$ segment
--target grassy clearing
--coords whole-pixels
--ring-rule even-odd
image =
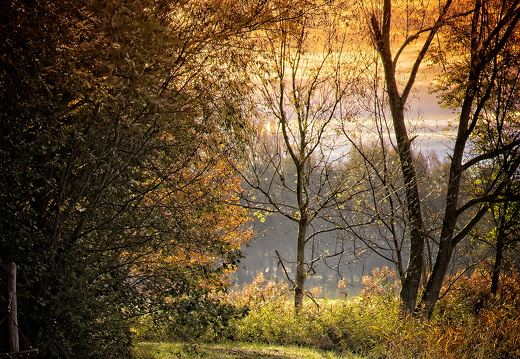
[[[362,357],[352,354],[340,354],[335,352],[294,346],[276,346],[264,344],[235,343],[219,344],[197,344],[175,343],[148,343],[139,343],[135,348],[136,358],[141,359],[249,359],[362,359]]]

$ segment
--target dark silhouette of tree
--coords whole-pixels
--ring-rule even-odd
[[[32,343],[36,342],[44,358],[128,357],[131,338],[130,319],[136,315],[168,309],[163,299],[196,295],[202,302],[207,291],[221,286],[238,257],[237,248],[250,234],[243,227],[246,212],[237,210],[235,193],[241,185],[222,159],[239,147],[222,144],[241,143],[246,127],[241,114],[241,96],[246,90],[239,74],[247,57],[240,44],[248,32],[276,20],[274,4],[262,1],[245,3],[240,7],[221,1],[58,1],[6,1],[0,12],[0,134],[1,138],[0,221],[0,267],[14,260],[19,266],[20,321]]]
[[[466,172],[483,161],[497,156],[518,146],[518,140],[502,143],[492,150],[473,158],[467,158],[472,135],[481,118],[483,108],[492,101],[490,95],[496,86],[502,58],[515,41],[520,11],[517,1],[493,1],[489,2],[445,1],[433,7],[425,3],[407,3],[397,7],[397,1],[385,0],[381,7],[366,5],[365,10],[368,16],[371,38],[383,66],[388,105],[392,118],[406,194],[406,206],[410,240],[408,264],[402,286],[401,296],[404,311],[411,314],[416,307],[421,280],[427,280],[418,308],[426,314],[430,315],[437,300],[455,248],[484,216],[488,208],[486,203],[495,199],[506,183],[501,179],[509,178],[517,166],[507,166],[487,192],[479,197],[462,202],[461,183]],[[413,164],[412,140],[404,118],[406,105],[423,62],[429,54],[451,72],[452,76],[444,74],[445,86],[444,99],[460,110],[455,126],[457,130],[454,147],[450,157],[450,169],[447,181],[446,198],[441,229],[437,235],[436,259],[431,274],[426,278],[422,278],[426,237],[424,223],[424,206],[418,189],[416,169]],[[404,70],[398,67],[405,49],[419,41],[420,45],[410,67]],[[408,74],[401,89],[398,79],[401,72]],[[444,52],[432,51],[435,38]],[[446,53],[454,54],[455,61],[447,63]],[[400,30],[403,36],[393,36]]]

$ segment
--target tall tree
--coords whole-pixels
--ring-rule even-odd
[[[19,266],[20,319],[29,339],[39,347],[44,358],[99,357],[109,352],[111,357],[127,357],[130,343],[129,317],[151,310],[166,295],[172,297],[213,286],[202,281],[218,283],[234,262],[237,246],[250,235],[241,229],[246,213],[234,210],[237,200],[233,195],[239,184],[220,158],[234,147],[222,145],[228,142],[239,142],[245,127],[240,115],[242,84],[236,72],[243,68],[243,53],[237,45],[245,32],[273,20],[271,3],[249,2],[238,9],[231,2],[211,1],[49,1],[31,2],[9,1],[2,5],[0,30],[3,40],[0,49],[0,94],[1,176],[0,201],[3,211],[0,221],[0,266],[14,260]]]
[[[256,145],[251,150],[248,164],[243,171],[247,185],[253,190],[245,198],[248,207],[285,216],[297,226],[295,276],[291,280],[294,287],[294,303],[297,314],[301,308],[305,294],[304,286],[307,277],[314,269],[316,262],[334,253],[315,252],[310,259],[307,249],[311,243],[317,244],[320,236],[340,228],[331,220],[339,203],[346,201],[345,191],[347,187],[342,176],[335,168],[344,158],[346,148],[339,143],[335,134],[341,122],[352,115],[352,95],[355,91],[355,78],[360,75],[354,73],[350,63],[356,61],[345,47],[347,38],[339,26],[340,7],[326,4],[319,4],[311,7],[295,20],[283,21],[261,34],[261,42],[264,47],[260,61],[255,64],[253,82],[258,83],[257,92],[259,99],[258,113],[265,117],[265,121],[257,121],[261,132],[272,132],[263,139],[251,141]],[[270,138],[272,142],[265,142],[265,138]]]
[[[466,40],[461,42],[464,47],[467,61],[464,69],[463,82],[460,89],[455,82],[453,88],[456,93],[462,89],[463,96],[460,97],[457,134],[451,160],[447,191],[447,198],[437,257],[432,273],[427,282],[421,301],[422,311],[430,315],[438,298],[453,250],[484,215],[488,209],[487,203],[496,201],[517,170],[520,141],[516,136],[507,138],[501,130],[495,129],[491,132],[496,139],[494,146],[483,153],[469,158],[464,162],[464,157],[477,127],[482,121],[484,108],[496,105],[500,98],[492,96],[500,80],[508,71],[502,72],[503,67],[510,61],[510,51],[515,49],[520,18],[520,1],[476,1],[467,19],[467,25],[462,35],[458,30],[461,19],[451,23],[457,37],[463,35]],[[491,176],[492,180],[486,190],[475,198],[460,204],[461,177],[475,167],[492,158],[500,163],[500,170]],[[473,216],[457,232],[457,222],[461,215],[476,207],[477,208]],[[456,66],[447,68],[460,70],[460,61]]]
[[[484,204],[464,224],[461,215],[487,201],[501,189],[500,181],[486,195],[461,204],[461,181],[465,172],[482,160],[497,156],[501,152],[517,145],[516,141],[502,145],[487,153],[464,163],[464,156],[468,154],[468,142],[480,118],[481,110],[490,99],[489,92],[494,88],[496,79],[493,69],[504,52],[507,44],[512,43],[520,15],[518,1],[494,1],[488,2],[444,1],[434,6],[428,2],[404,2],[385,0],[381,7],[366,8],[369,20],[371,39],[384,67],[385,83],[401,165],[402,174],[406,189],[407,216],[410,228],[410,255],[401,293],[404,311],[413,313],[417,301],[424,258],[425,235],[423,210],[417,184],[417,174],[412,161],[413,155],[410,135],[405,120],[405,108],[423,61],[432,52],[432,44],[436,38],[443,44],[454,39],[439,32],[450,24],[461,31],[457,33],[466,39],[455,56],[459,59],[467,60],[467,67],[451,67],[459,76],[462,96],[455,106],[461,109],[456,123],[457,131],[453,151],[450,157],[450,172],[447,180],[446,201],[443,216],[442,228],[438,234],[439,245],[433,271],[429,277],[421,299],[420,308],[427,316],[431,313],[436,302],[455,247],[479,221],[488,209]],[[419,49],[413,58],[411,67],[399,66],[403,54],[409,46],[419,42]],[[408,75],[400,91],[399,87],[399,74],[404,72]],[[393,36],[399,32],[404,36]],[[453,64],[460,63],[457,59]]]
[[[445,104],[452,107],[460,106],[472,96],[475,110],[471,110],[468,145],[470,152],[469,158],[463,166],[463,170],[470,173],[469,178],[473,183],[474,200],[468,204],[473,207],[481,201],[490,200],[488,207],[495,224],[493,232],[496,240],[496,254],[495,263],[500,267],[502,251],[511,238],[509,230],[514,228],[514,215],[517,198],[518,154],[518,109],[520,105],[518,101],[520,65],[518,61],[518,50],[516,44],[519,40],[517,34],[518,24],[507,24],[510,19],[502,19],[502,16],[513,16],[518,10],[518,3],[488,2],[490,3],[477,3],[474,16],[466,20],[467,24],[461,21],[449,25],[449,39],[457,38],[461,47],[473,55],[462,61],[453,59],[443,62],[451,65],[446,67],[445,80],[441,82],[439,89]],[[481,78],[482,84],[467,95],[468,88],[461,74],[471,71]],[[459,57],[450,51],[439,51],[442,58]],[[496,265],[493,277],[493,291],[496,291],[498,273]],[[479,34],[480,38],[471,39],[466,30],[470,25],[473,30],[469,33]],[[488,43],[495,45],[495,54],[487,54],[491,49],[483,50],[484,46],[488,47]],[[465,51],[458,49],[450,49],[454,51]],[[486,59],[483,64],[479,59]]]
[[[423,3],[412,5],[406,2],[404,12],[398,16],[405,16],[404,40],[400,46],[392,42],[393,26],[393,2],[389,0],[384,0],[382,9],[367,9],[370,22],[370,32],[374,47],[378,53],[384,69],[384,75],[388,102],[392,118],[406,194],[406,208],[409,225],[410,244],[409,249],[409,258],[405,277],[402,282],[401,297],[405,311],[412,313],[416,304],[421,278],[424,259],[425,234],[424,225],[417,181],[417,174],[413,162],[413,157],[410,134],[405,121],[405,113],[406,105],[416,80],[419,69],[429,48],[445,18],[451,5],[452,1],[448,1],[440,8],[437,16],[432,19],[425,14],[431,10]],[[427,36],[414,61],[408,77],[401,91],[399,88],[397,66],[401,56],[406,47],[418,40],[422,36]]]

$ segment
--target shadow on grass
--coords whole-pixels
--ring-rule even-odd
[[[215,358],[243,359],[293,359],[296,357],[286,354],[277,354],[275,349],[273,349],[274,353],[267,353],[252,349],[234,348],[222,348],[214,347],[210,348],[206,347],[207,348],[202,347],[201,350],[207,351],[216,354]]]
[[[135,347],[136,358],[139,359],[333,359],[340,358],[334,352],[319,351],[306,348],[290,347],[280,347],[248,345],[243,343],[220,345],[191,344],[181,343],[141,343]],[[347,357],[341,357],[357,359],[357,356]]]

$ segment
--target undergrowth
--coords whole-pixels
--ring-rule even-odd
[[[489,290],[490,284],[490,273],[485,269],[476,270],[469,276],[457,275],[445,297],[440,301],[433,316],[430,320],[401,320],[402,329],[393,335],[388,342],[388,358],[407,358],[414,354],[419,358],[431,359],[435,358],[508,359],[520,358],[520,277],[516,271],[501,277],[501,287],[497,295],[491,295]]]
[[[325,349],[341,353],[356,353],[365,358],[406,359],[410,358],[435,359],[441,358],[454,359],[481,359],[488,358],[507,359],[520,358],[520,276],[515,272],[503,277],[499,293],[493,296],[489,292],[489,273],[484,270],[476,270],[469,276],[463,275],[455,276],[446,295],[441,299],[431,319],[420,319],[400,316],[398,293],[399,284],[393,271],[384,268],[374,271],[372,275],[364,278],[365,289],[359,297],[334,300],[318,299],[307,302],[299,315],[295,315],[290,291],[286,284],[266,281],[261,275],[250,285],[221,299],[227,306],[231,304],[239,308],[247,308],[246,315],[226,319],[226,325],[216,331],[209,328],[199,340],[210,342],[233,341],[287,346],[292,345]]]
[[[295,315],[289,291],[285,284],[266,281],[260,276],[249,286],[244,287],[242,291],[231,295],[231,300],[251,308],[247,317],[232,322],[233,337],[239,341],[262,342],[270,344],[308,346],[344,352],[350,352],[377,357],[383,356],[385,351],[385,337],[394,330],[398,320],[397,284],[395,280],[395,274],[387,269],[375,270],[372,276],[364,278],[366,289],[361,296],[351,299],[328,300],[324,299],[307,302],[299,315]]]

